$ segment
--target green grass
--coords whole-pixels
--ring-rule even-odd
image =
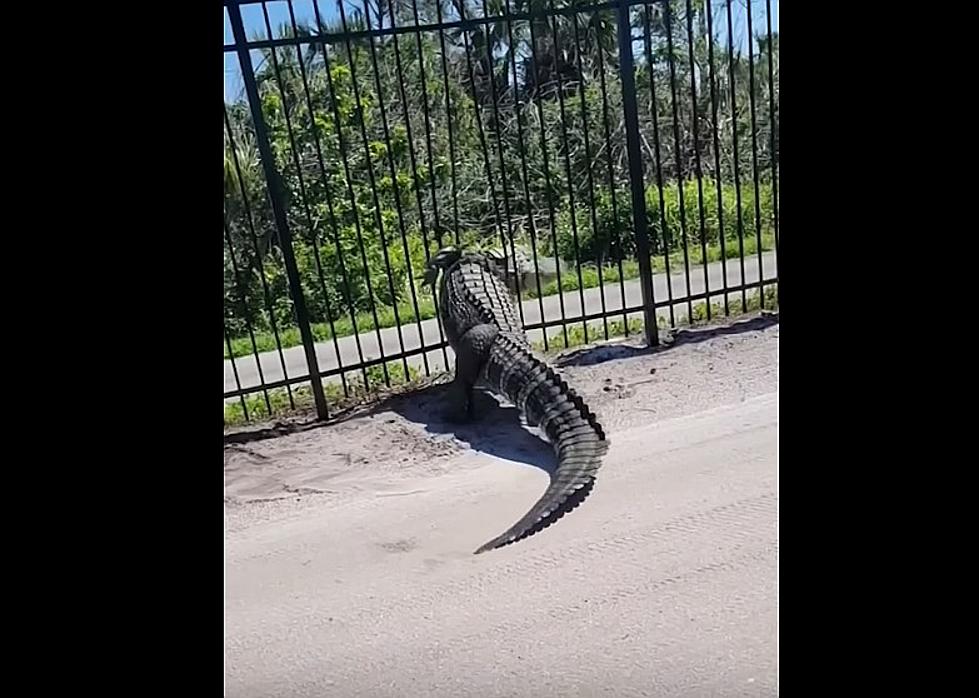
[[[587,328],[588,336],[585,336],[585,326],[579,325],[567,326],[567,342],[565,342],[564,333],[560,331],[548,337],[548,351],[553,352],[584,345],[592,342],[604,340],[604,328],[600,321],[595,325],[589,324]],[[625,325],[622,320],[608,320],[609,339],[626,336]],[[644,324],[642,320],[636,318],[628,320],[628,335],[642,335]],[[532,342],[533,348],[540,352],[544,352],[544,341]]]
[[[548,336],[548,347],[551,352],[558,351],[604,340],[605,336],[601,320],[588,322],[586,336],[586,327],[580,324],[567,325],[567,342],[561,330]],[[761,309],[760,297],[757,288],[746,292],[746,302],[743,308],[739,293],[730,293],[728,317],[732,318],[755,312]],[[688,321],[686,310],[675,310],[676,325],[680,326],[701,324],[708,321],[706,301],[700,300],[693,302],[693,322]],[[778,307],[778,292],[777,285],[766,285],[764,309],[775,311]],[[609,320],[609,338],[625,336],[625,327],[622,320]],[[711,302],[710,320],[725,318],[723,302]],[[634,318],[629,320],[629,335],[642,335],[644,326],[642,319]],[[665,317],[658,316],[659,329],[665,329],[668,323]],[[532,342],[533,347],[539,351],[544,351],[544,342]]]
[[[252,355],[256,348],[259,353],[277,349],[274,333],[264,331],[255,333],[255,349],[248,336],[231,339],[231,355],[225,345],[224,359]],[[394,309],[390,307],[378,307],[376,324],[371,312],[362,312],[356,316],[357,329],[360,333],[397,326]],[[417,316],[410,301],[399,305],[398,312],[402,325],[434,318],[437,312],[432,297],[419,296]],[[598,267],[593,264],[583,264],[581,271],[583,289],[594,288],[600,286]],[[298,328],[289,327],[278,330],[282,349],[301,345],[302,341]],[[313,323],[311,329],[315,342],[331,341],[334,335],[329,323]],[[337,319],[333,324],[337,338],[354,335],[354,326],[350,316]],[[562,274],[561,287],[565,292],[579,289],[577,272],[571,271]],[[703,253],[700,245],[690,245],[688,256],[692,274],[696,271],[693,267],[703,264]],[[618,265],[609,265],[602,268],[602,281],[606,284],[618,283],[620,279]],[[684,267],[683,250],[670,252],[669,263],[671,273],[683,272]],[[622,280],[631,280],[639,277],[638,261],[623,261]],[[721,246],[715,244],[707,247],[707,263],[720,261],[722,257]],[[737,241],[727,240],[724,251],[727,259],[737,258],[740,254]],[[663,254],[652,258],[651,263],[654,274],[665,272],[666,264]],[[757,253],[757,239],[745,237],[744,252],[746,258]],[[556,280],[542,285],[540,295],[547,296],[559,293]],[[774,236],[768,233],[762,235],[762,250],[771,250],[774,245]],[[537,298],[535,282],[532,289],[523,289],[522,299]]]
[[[341,384],[333,382],[322,382],[327,401],[334,412],[381,396],[388,392],[407,392],[420,378],[420,370],[409,365],[407,377],[401,361],[391,361],[387,363],[391,386],[390,390],[384,385],[383,370],[380,366],[372,366],[367,370],[369,386],[366,390],[360,373],[347,379],[349,396],[345,395]],[[248,415],[247,420],[241,400],[224,405],[224,423],[226,428],[312,410],[314,404],[310,388],[306,385],[300,385],[291,389],[295,408],[291,406],[287,391],[283,388],[268,390],[268,396],[272,409],[270,414],[263,393],[255,393],[244,397]],[[605,338],[603,325],[599,319],[586,327],[575,325],[567,327],[567,343],[561,330],[548,337],[549,352],[554,352],[585,345]],[[730,319],[760,310],[760,294],[756,288],[748,292],[746,306],[742,308],[740,294],[732,294],[729,303]],[[691,323],[683,311],[676,313],[677,326],[694,325],[708,321],[706,301],[700,300],[693,303],[693,319]],[[765,310],[778,309],[778,291],[777,284],[765,287]],[[622,320],[608,320],[609,338],[625,336],[625,325]],[[637,318],[628,321],[629,335],[642,335],[644,322]],[[711,318],[716,319],[724,317],[723,303],[714,301],[711,305]],[[658,317],[659,328],[665,329],[667,324],[665,318]],[[543,351],[543,342],[533,342],[533,347],[538,351]]]
[[[307,383],[292,387],[292,404],[285,388],[268,389],[268,405],[264,393],[254,393],[244,396],[244,407],[240,399],[224,405],[224,424],[226,428],[262,420],[310,411],[314,406],[312,391]],[[322,383],[327,403],[332,411],[341,410],[380,396],[388,390],[384,382],[383,368],[378,365],[367,368],[368,384],[366,388],[361,373],[347,378],[349,395],[345,394],[342,386],[339,382],[326,381]],[[420,376],[418,369],[409,365],[406,379],[403,362],[390,360],[387,364],[389,378],[392,388],[404,388],[417,381]]]
[[[707,263],[722,261],[720,259],[736,259],[741,255],[737,240],[726,240],[722,254],[722,250],[719,244],[707,245]],[[690,244],[688,253],[689,265],[702,265],[704,261],[702,248],[698,245]],[[683,270],[683,251],[672,251],[669,257],[671,274]],[[744,254],[746,259],[758,253],[758,242],[756,237],[744,237]],[[774,235],[770,233],[763,233],[761,242],[763,251],[774,250]],[[653,259],[653,271],[657,273],[665,271],[665,263],[662,255]]]

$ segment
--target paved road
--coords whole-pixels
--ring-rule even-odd
[[[326,370],[359,362],[356,336],[339,338],[339,360],[332,340],[316,344],[316,349],[320,370]],[[621,288],[617,283],[604,286],[606,309],[613,310],[639,305],[642,301],[639,280],[625,282],[625,306],[622,301]],[[686,276],[683,272],[669,276],[665,274],[654,274],[654,294],[657,301],[668,299],[667,281],[669,277],[673,297],[686,295]],[[252,355],[234,360],[241,387],[246,388],[261,384],[256,358]],[[297,346],[282,351],[288,377],[296,377],[308,374],[303,347]],[[259,354],[265,383],[283,379],[282,360],[276,351]],[[365,359],[370,360],[381,356],[377,331],[358,335]],[[401,351],[396,327],[380,330],[385,357]],[[602,288],[591,288],[584,291],[586,315],[602,311]],[[543,298],[544,316],[548,321],[561,319],[561,297],[554,295]],[[421,347],[418,322],[401,328],[405,349],[409,350]],[[581,315],[581,297],[577,291],[563,293],[564,316]],[[713,289],[724,288],[724,272],[722,262],[708,264],[709,288]],[[432,319],[420,323],[425,345],[437,344],[440,340],[437,321]],[[535,299],[522,302],[525,323],[541,322],[540,303]],[[703,265],[691,268],[690,293],[695,294],[705,292]],[[727,260],[727,286],[739,285],[741,281],[740,259]],[[759,280],[758,256],[745,258],[745,281],[751,283]],[[766,279],[774,278],[777,267],[774,252],[762,254],[762,270]],[[231,360],[225,360],[224,391],[229,392],[238,389]],[[441,349],[425,353],[432,371],[445,367]],[[420,369],[424,369],[424,358],[419,354],[409,358],[407,363]],[[542,332],[538,330],[528,333],[532,341],[542,340]],[[686,304],[676,304],[675,313],[686,314]],[[659,315],[668,319],[670,310],[666,307],[659,309]],[[549,334],[560,332],[559,326],[548,329]],[[731,302],[741,296],[731,293]],[[721,302],[723,296],[717,296],[712,301]],[[601,327],[601,320],[589,324]],[[641,312],[628,317],[642,318]]]
[[[769,391],[737,403],[615,432],[599,485],[585,503],[554,526],[521,544],[475,557],[470,550],[524,512],[543,489],[547,476],[539,470],[470,450],[454,457],[440,473],[403,482],[397,491],[375,492],[362,485],[346,500],[295,510],[287,517],[230,528],[226,549],[226,695],[235,698],[278,696],[462,697],[651,696],[777,696],[777,396]],[[324,431],[323,449],[343,448]],[[308,447],[310,436],[282,448]]]

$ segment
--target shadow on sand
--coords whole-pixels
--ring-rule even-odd
[[[618,344],[600,345],[566,353],[552,362],[558,367],[575,366],[591,366],[614,360],[654,354],[663,352],[685,344],[696,344],[719,336],[732,335],[761,330],[779,324],[779,313],[765,313],[758,316],[730,324],[663,332],[660,333],[660,345],[656,347],[635,346],[628,344]]]
[[[556,468],[556,457],[551,446],[531,431],[522,422],[515,406],[502,405],[492,396],[479,390],[475,391],[476,415],[471,423],[453,423],[443,419],[442,414],[446,407],[449,394],[449,386],[442,385],[430,387],[409,395],[392,398],[385,407],[411,422],[423,426],[426,431],[434,435],[449,435],[476,451],[499,458],[536,467],[552,476]]]

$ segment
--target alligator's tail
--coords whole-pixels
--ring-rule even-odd
[[[532,353],[523,338],[501,333],[494,342],[486,365],[485,376],[490,387],[507,396],[520,409],[529,424],[540,427],[554,447],[558,458],[558,466],[545,493],[525,516],[504,533],[480,547],[476,554],[515,542],[542,530],[576,507],[590,493],[602,458],[608,449],[609,441],[593,413],[554,370]]]

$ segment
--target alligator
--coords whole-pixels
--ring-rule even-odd
[[[532,508],[513,526],[474,552],[478,554],[522,540],[549,526],[582,502],[593,489],[596,475],[610,442],[596,417],[584,402],[548,364],[534,353],[518,318],[513,299],[508,292],[500,262],[494,256],[447,247],[432,256],[422,282],[438,289],[437,299],[439,314],[448,342],[456,356],[455,374],[448,407],[442,415],[448,421],[466,421],[474,419],[473,391],[476,387],[487,388],[513,402],[528,425],[537,428],[555,448],[558,464],[548,488]]]

